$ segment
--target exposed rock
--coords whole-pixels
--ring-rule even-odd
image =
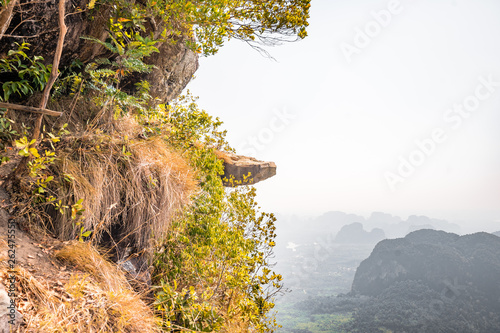
[[[198,55],[187,47],[184,39],[181,38],[175,42],[161,42],[154,45],[160,50],[144,60],[147,63],[155,66],[150,74],[134,74],[122,82],[124,91],[133,90],[135,83],[145,79],[150,82],[150,95],[166,102],[176,98],[183,90],[198,68]],[[85,64],[100,58],[110,58],[117,57],[101,45],[93,41],[80,38],[82,36],[90,36],[105,41],[109,34],[106,29],[110,8],[105,6],[89,11],[75,12],[74,8],[86,8],[88,2],[80,0],[66,1],[66,12],[72,14],[66,16],[65,21],[68,29],[65,40],[60,64],[61,68],[70,65],[75,58]],[[12,17],[11,27],[18,26],[12,35],[17,36],[31,36],[38,35],[27,52],[30,56],[43,54],[45,65],[51,64],[56,47],[58,36],[58,19],[57,0],[51,0],[44,2],[23,3],[23,14],[17,13]],[[19,43],[24,39],[17,37],[4,37],[0,44],[0,54],[6,54],[10,49],[15,48],[15,42]],[[153,33],[156,38],[160,38],[160,33],[164,30],[160,23],[157,27],[152,21],[145,24],[147,34]],[[0,82],[7,81],[1,76],[9,73],[0,75]],[[23,19],[22,14],[31,19]],[[7,35],[11,32],[9,27]],[[27,39],[31,41],[35,39]]]
[[[150,94],[155,97],[159,98],[163,101],[170,101],[176,98],[182,91],[190,81],[198,68],[198,55],[190,49],[182,42],[178,42],[174,44],[167,42],[163,42],[158,48],[160,52],[153,54],[144,61],[155,66],[151,73],[147,74],[144,79],[151,83],[151,87]]]
[[[0,333],[4,333],[15,332],[21,324],[22,320],[22,315],[15,308],[15,304],[11,300],[7,293],[1,285],[0,287]]]
[[[251,157],[242,156],[225,152],[216,151],[216,156],[224,161],[224,175],[222,175],[223,184],[227,187],[233,187],[243,185],[252,185],[276,175],[276,166],[274,162],[264,162]]]
[[[375,244],[382,240],[386,238],[383,230],[376,228],[369,232],[364,230],[362,223],[354,223],[347,225],[343,226],[337,235],[335,239],[335,243],[370,244]]]
[[[126,252],[128,253],[121,254],[125,256],[118,255],[121,257],[117,260],[117,264],[120,268],[126,272],[128,276],[128,280],[140,285],[143,287],[151,287],[152,284],[151,279],[151,274],[149,271],[149,267],[147,259],[143,252],[142,254],[135,253],[131,254],[133,249],[127,247]]]

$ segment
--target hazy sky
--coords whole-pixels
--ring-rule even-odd
[[[258,185],[258,200],[264,210],[273,212],[318,215],[332,209],[361,214],[378,211],[402,215],[425,214],[438,218],[459,219],[486,217],[500,221],[500,2],[492,0],[348,1],[313,0],[308,39],[269,49],[276,61],[264,58],[245,44],[237,41],[228,42],[217,55],[201,59],[196,78],[188,87],[194,95],[200,96],[199,105],[224,121],[230,143],[242,154],[250,154],[259,159],[276,161],[278,175]]]

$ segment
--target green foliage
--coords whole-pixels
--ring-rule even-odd
[[[261,332],[272,332],[276,324],[272,315],[273,298],[282,288],[282,277],[271,270],[270,263],[275,236],[275,218],[272,214],[260,213],[255,200],[255,188],[247,187],[225,191],[220,176],[223,172],[222,163],[215,155],[211,147],[228,145],[224,140],[225,133],[219,131],[220,121],[199,110],[192,98],[186,97],[185,104],[172,105],[169,121],[171,134],[166,138],[171,145],[183,151],[199,174],[201,191],[188,211],[173,224],[172,230],[164,241],[155,258],[155,279],[161,288],[157,295],[156,307],[164,319],[164,327],[170,329],[180,326],[192,330],[202,331],[223,330],[233,323],[237,323],[246,331],[251,329]]]
[[[78,59],[74,59],[70,65],[62,69],[60,75],[54,84],[52,94],[52,98],[56,99],[64,95],[74,96],[74,95],[83,91],[83,82],[84,84],[82,69],[84,68],[82,62]]]
[[[136,85],[138,92],[137,96],[131,95],[120,88],[120,84],[123,78],[133,73],[149,73],[153,67],[144,63],[143,58],[150,55],[154,52],[158,52],[158,49],[154,46],[157,42],[148,37],[144,38],[139,34],[132,31],[122,31],[123,26],[111,23],[111,28],[109,41],[103,41],[90,37],[81,37],[90,40],[103,46],[114,54],[113,60],[106,58],[97,59],[95,62],[90,63],[84,68],[89,77],[87,80],[87,87],[99,93],[94,100],[96,104],[105,108],[108,106],[114,107],[114,114],[115,118],[132,110],[145,110],[147,103],[150,99],[149,92],[149,84],[142,82]]]
[[[15,80],[4,82],[2,86],[4,94],[0,96],[0,100],[8,101],[11,95],[17,95],[20,97],[32,95],[35,91],[42,91],[44,88],[50,76],[51,69],[51,65],[47,66],[43,65],[43,58],[39,56],[34,56],[32,60],[25,52],[25,51],[29,50],[29,43],[16,44],[18,46],[17,50],[10,50],[5,58],[0,59],[0,73],[11,73],[18,78]]]
[[[132,4],[127,1],[121,1],[116,12],[116,21],[131,27],[139,27],[145,30],[143,24],[146,17],[163,21],[163,25],[155,27],[163,29],[162,37],[175,40],[182,36],[188,37],[189,42],[196,51],[208,55],[215,54],[225,41],[234,38],[242,40],[257,48],[259,44],[276,44],[282,41],[291,41],[307,36],[306,28],[308,24],[310,0],[273,0],[269,1],[253,0],[249,1],[231,0],[190,1],[186,0],[148,0],[144,5]]]
[[[0,109],[0,149],[4,149],[6,148],[6,144],[10,142],[15,138],[17,137],[18,133],[12,128],[12,124],[15,122],[6,116],[7,111],[4,109]]]
[[[79,199],[73,204],[64,204],[57,196],[55,189],[57,180],[50,171],[50,167],[56,162],[56,150],[53,144],[60,141],[60,136],[70,134],[66,129],[67,124],[64,124],[56,134],[47,131],[45,140],[42,136],[42,141],[47,148],[43,149],[35,147],[34,140],[29,140],[25,135],[14,142],[18,150],[18,155],[30,158],[27,164],[28,174],[25,185],[27,190],[26,197],[26,206],[39,212],[44,211],[46,206],[52,206],[56,211],[64,215],[66,210],[71,210],[71,219],[77,222],[73,226],[79,228],[79,240],[89,236],[91,232],[83,230],[80,226],[81,222],[79,219],[85,210],[82,203],[84,199]],[[65,174],[61,176],[65,181],[72,182],[71,176]]]

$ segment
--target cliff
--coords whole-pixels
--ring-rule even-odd
[[[262,212],[255,200],[257,190],[248,186],[276,175],[276,164],[234,154],[226,138],[226,132],[220,129],[222,122],[199,107],[190,92],[180,95],[197,70],[199,55],[213,55],[228,39],[240,39],[257,48],[257,44],[272,45],[305,37],[310,4],[308,0],[255,2],[157,1],[134,1],[56,0],[40,1],[8,0],[0,8],[0,83],[4,91],[0,99],[0,191],[7,190],[10,195],[0,206],[0,223],[4,231],[0,246],[2,259],[0,267],[0,281],[9,292],[0,291],[0,304],[11,303],[20,331],[124,332],[193,331],[244,332],[272,332],[277,326],[272,314],[274,298],[283,288],[282,277],[271,269],[276,236],[274,214]],[[223,186],[238,187],[227,191]]]

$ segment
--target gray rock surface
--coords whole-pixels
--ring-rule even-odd
[[[21,324],[22,320],[22,315],[15,308],[15,304],[12,303],[7,293],[4,288],[0,285],[0,333],[4,333],[15,332]]]
[[[164,42],[154,45],[159,49],[159,53],[154,53],[143,61],[155,66],[151,73],[143,74],[135,73],[123,81],[122,89],[131,92],[135,89],[134,84],[145,79],[150,81],[150,95],[158,98],[165,102],[174,99],[181,93],[198,68],[198,55],[186,46],[186,41],[182,37],[175,42]],[[68,30],[65,38],[60,67],[69,66],[75,58],[86,64],[100,58],[112,59],[115,55],[101,45],[93,41],[80,38],[82,36],[89,36],[104,41],[109,37],[109,33],[106,29],[110,8],[105,6],[100,7],[98,11],[84,11],[75,13],[74,7],[86,8],[87,2],[82,0],[66,1],[66,12],[72,14],[66,16],[65,22]],[[27,51],[28,56],[39,55],[44,55],[44,61],[46,65],[51,64],[58,39],[58,13],[56,0],[25,2],[22,10],[15,13],[12,22],[24,21],[13,34],[23,36],[40,35]],[[21,38],[4,37],[0,44],[0,54],[5,54],[18,43],[23,42]],[[160,39],[161,32],[164,30],[163,23],[151,21],[145,23],[146,34],[153,33],[154,37]],[[25,21],[22,15],[27,15],[31,19]]]
[[[170,101],[176,98],[182,91],[190,81],[198,68],[198,55],[186,46],[184,42],[180,42],[173,44],[167,42],[160,45],[158,48],[160,52],[152,54],[145,62],[156,66],[151,73],[147,74],[144,79],[151,83],[150,95],[158,98],[163,101]]]

